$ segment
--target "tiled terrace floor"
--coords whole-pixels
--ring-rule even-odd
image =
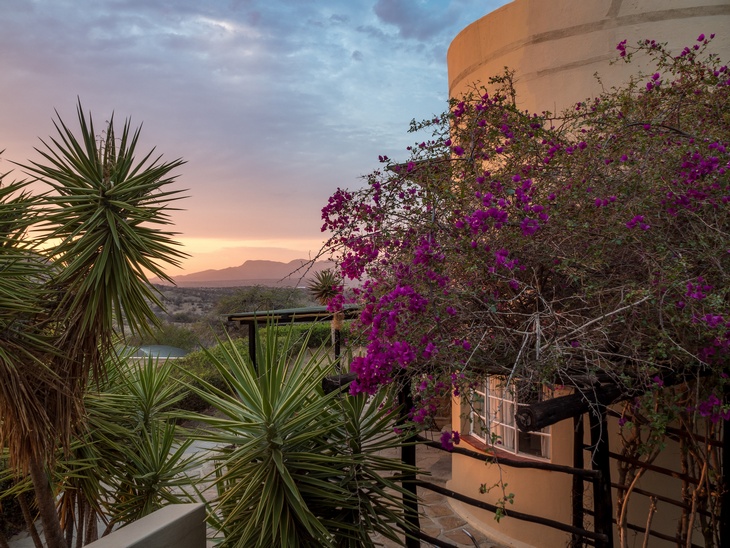
[[[419,489],[418,495],[422,502],[420,506],[420,518],[421,530],[426,534],[439,540],[447,542],[459,548],[474,548],[476,543],[477,548],[504,548],[502,545],[490,539],[472,527],[454,511],[447,497],[425,489]],[[423,471],[428,471],[431,475],[423,475],[422,479],[443,487],[451,478],[451,456],[446,452],[423,445],[417,447],[417,464]],[[382,543],[385,548],[393,548],[397,546],[392,541],[375,536],[374,540]],[[421,546],[426,547],[432,544],[422,541]]]

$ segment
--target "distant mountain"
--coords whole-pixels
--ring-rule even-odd
[[[332,267],[334,263],[327,261],[318,261],[313,264],[304,259],[298,259],[287,263],[267,260],[247,260],[242,265],[218,270],[212,269],[185,275],[174,276],[173,278],[176,284],[181,287],[218,287],[259,285],[279,287],[292,287],[306,285],[305,279],[311,278],[314,273]],[[159,284],[165,283],[153,278],[152,283]]]

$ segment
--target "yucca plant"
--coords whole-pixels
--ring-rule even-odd
[[[325,525],[333,535],[337,546],[354,548],[373,545],[371,534],[378,533],[396,543],[402,543],[395,530],[406,531],[408,526],[403,519],[403,490],[399,481],[403,474],[413,474],[415,470],[403,464],[402,460],[387,455],[400,454],[392,451],[406,443],[404,436],[396,435],[394,429],[398,411],[387,391],[383,390],[371,397],[364,394],[349,396],[342,394],[336,400],[332,410],[339,418],[336,429],[330,433],[330,439],[339,455],[347,462],[338,472],[338,481],[348,494],[348,504],[333,506],[331,499],[325,501],[321,511]]]
[[[58,134],[38,150],[43,159],[21,167],[49,190],[31,199],[11,185],[0,191],[0,328],[0,442],[7,449],[12,468],[18,477],[30,473],[46,539],[50,548],[68,548],[55,507],[56,493],[49,481],[59,446],[67,451],[85,422],[84,397],[88,379],[97,380],[103,375],[103,365],[122,326],[141,331],[157,322],[149,304],[159,302],[147,273],[168,279],[163,269],[166,263],[175,265],[184,256],[174,241],[175,233],[167,230],[173,203],[181,197],[180,191],[168,189],[175,176],[169,175],[182,161],[162,162],[150,153],[137,160],[135,156],[140,130],[132,131],[128,120],[117,135],[112,116],[100,138],[79,103],[78,107],[79,137],[59,118],[55,124]]]
[[[77,434],[67,450],[58,452],[52,474],[52,483],[58,494],[58,511],[66,540],[70,545],[75,536],[78,547],[91,542],[114,527],[132,522],[168,504],[191,502],[194,498],[196,478],[189,477],[190,468],[200,465],[198,457],[187,452],[192,440],[178,423],[177,404],[184,393],[180,384],[172,379],[173,362],[160,363],[150,358],[136,362],[130,361],[127,356],[112,356],[107,360],[106,373],[99,383],[89,388],[85,396],[86,421],[84,430]],[[0,469],[0,482],[12,482],[12,486],[0,493],[0,504],[13,499],[22,503],[34,491],[28,477],[16,482],[11,471]],[[105,524],[103,531],[96,529],[99,520]],[[26,524],[33,529],[33,519]]]
[[[51,337],[43,328],[43,294],[37,289],[49,279],[48,264],[28,236],[28,230],[37,222],[40,199],[27,191],[27,182],[4,182],[5,176],[0,174],[0,448],[7,448],[9,465],[13,469],[26,465],[29,456],[45,446],[46,441],[43,434],[51,429],[51,420],[46,414],[44,404],[36,395],[36,384],[54,383],[54,374],[43,358],[54,350]]]
[[[38,220],[41,197],[30,194],[27,189],[28,182],[5,182],[3,174],[0,178],[0,451],[6,459],[13,486],[2,495],[11,496],[20,495],[19,501],[25,503],[25,491],[30,483],[24,478],[31,464],[37,463],[38,478],[44,480],[42,464],[47,454],[55,450],[53,430],[55,420],[49,414],[47,393],[59,390],[63,382],[49,364],[49,357],[56,354],[52,333],[47,329],[46,302],[51,293],[42,289],[52,276],[51,267],[28,233]],[[45,508],[53,515],[53,494],[46,479],[39,494],[46,502]]]
[[[196,457],[185,452],[192,442],[177,424],[176,405],[183,395],[180,385],[170,378],[175,362],[159,363],[152,358],[136,361],[121,357],[110,357],[107,363],[107,373],[100,384],[88,390],[85,399],[87,429],[75,439],[69,452],[59,457],[56,463],[56,483],[60,491],[59,510],[66,528],[66,539],[70,540],[73,530],[87,542],[95,540],[97,533],[95,526],[98,519],[106,523],[106,532],[119,525],[124,525],[142,517],[168,504],[192,501],[192,481],[187,474],[190,468],[198,464]]]
[[[0,548],[8,548],[7,533],[14,533],[16,528],[25,526],[36,546],[41,546],[42,542],[33,524],[35,517],[29,505],[27,493],[32,491],[32,486],[28,477],[18,481],[16,476],[8,466],[6,452],[0,448]]]
[[[309,281],[307,288],[310,292],[315,300],[324,306],[328,305],[332,300],[340,294],[341,280],[333,269],[325,269],[314,273],[313,279]]]
[[[216,464],[212,480],[218,491],[218,498],[211,504],[209,518],[212,526],[220,533],[217,539],[224,547],[371,546],[370,533],[377,531],[397,541],[394,528],[401,525],[400,487],[394,477],[406,470],[400,460],[379,456],[379,451],[399,445],[401,440],[393,430],[393,408],[383,397],[368,404],[364,397],[351,398],[341,393],[324,394],[321,388],[322,377],[333,371],[333,364],[322,347],[313,355],[304,348],[296,355],[288,351],[291,340],[277,341],[276,330],[268,328],[263,342],[259,340],[256,366],[230,342],[222,344],[225,350],[219,358],[210,353],[210,360],[225,378],[231,391],[222,391],[199,380],[193,389],[217,411],[217,416],[194,415],[210,427],[199,438],[217,445],[214,454]]]

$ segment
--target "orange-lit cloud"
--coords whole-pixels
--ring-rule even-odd
[[[508,0],[435,0],[359,1],[237,0],[230,2],[131,0],[120,2],[58,2],[54,0],[13,0],[3,14],[3,31],[0,35],[0,150],[6,149],[0,161],[3,172],[12,167],[7,160],[22,162],[39,159],[33,148],[55,133],[52,122],[56,111],[72,127],[76,127],[75,107],[79,98],[100,129],[113,111],[118,122],[130,117],[134,127],[144,123],[139,149],[140,157],[152,148],[166,160],[185,159],[177,184],[191,196],[172,217],[191,258],[184,263],[185,272],[239,265],[251,257],[284,260],[307,258],[318,250],[322,241],[320,211],[337,187],[360,187],[361,177],[378,166],[378,154],[401,159],[417,137],[406,133],[411,120],[429,118],[447,108],[446,50],[453,37],[468,24],[503,4]]]

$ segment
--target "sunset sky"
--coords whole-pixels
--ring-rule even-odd
[[[33,148],[53,133],[54,108],[66,123],[76,128],[75,106],[78,97],[100,127],[113,111],[117,121],[130,117],[134,126],[142,124],[142,150],[154,147],[167,161],[180,157],[188,162],[179,171],[178,187],[189,189],[189,197],[173,217],[185,250],[192,256],[176,274],[240,265],[247,259],[289,260],[313,256],[322,244],[320,210],[335,188],[361,186],[361,177],[377,167],[379,153],[399,159],[417,138],[407,133],[410,120],[427,118],[447,107],[446,51],[450,42],[463,27],[507,2],[498,0],[8,0],[3,3],[0,39],[0,151],[0,172],[14,169],[9,160],[23,162],[39,158]]]

